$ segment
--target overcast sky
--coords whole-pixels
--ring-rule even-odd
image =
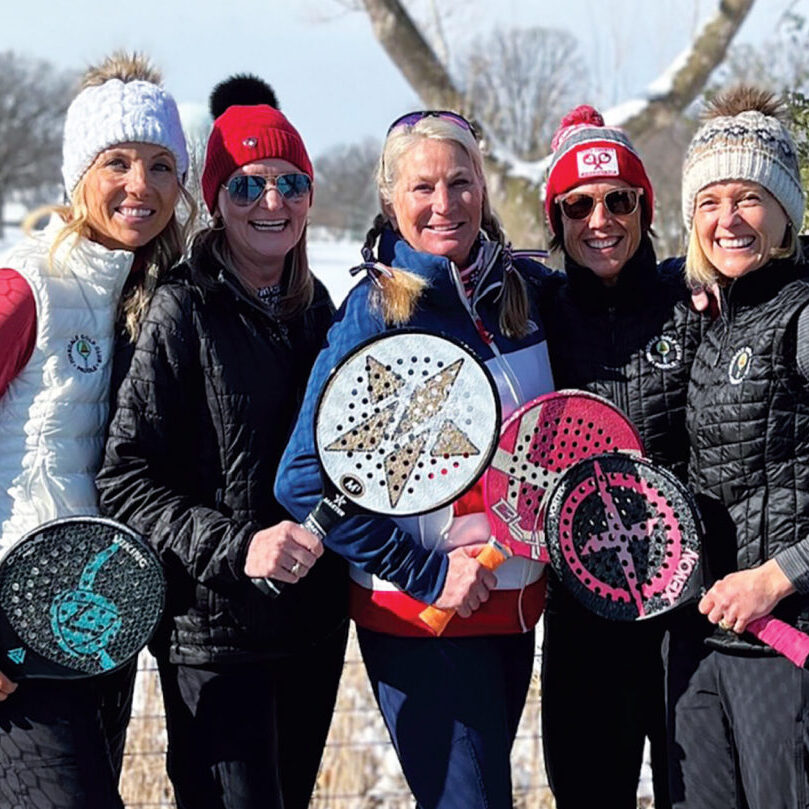
[[[139,0],[124,4],[100,0],[2,0],[0,50],[10,49],[49,60],[61,67],[80,69],[116,47],[136,48],[147,52],[164,73],[165,84],[180,102],[205,102],[213,84],[235,71],[252,71],[274,85],[282,107],[301,132],[313,157],[335,143],[383,136],[389,121],[403,112],[422,105],[373,38],[368,21],[361,12],[347,12],[337,0]],[[695,28],[716,9],[717,0],[434,0],[449,16],[445,23],[450,47],[456,50],[497,24],[504,27],[536,25],[567,29],[582,42],[582,54],[596,78],[593,102],[605,105],[640,91],[686,46]],[[809,0],[758,0],[741,33],[741,39],[756,41],[771,35],[776,18],[789,7],[809,16]],[[414,9],[428,15],[431,3],[417,0]]]

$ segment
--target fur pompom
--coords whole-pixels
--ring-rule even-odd
[[[269,84],[257,76],[250,74],[236,74],[224,80],[215,86],[209,98],[209,108],[212,118],[217,119],[229,106],[240,105],[249,106],[263,104],[281,110],[275,93]]]
[[[702,116],[703,121],[718,117],[730,117],[738,115],[746,111],[755,111],[782,121],[786,121],[786,111],[782,100],[773,92],[751,85],[740,84],[725,90],[719,93],[708,101]]]

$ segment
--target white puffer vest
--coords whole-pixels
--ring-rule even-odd
[[[16,269],[29,282],[36,304],[37,326],[36,342],[30,361],[10,385],[0,403],[0,556],[24,533],[49,520],[71,515],[90,515],[98,513],[94,477],[101,462],[107,418],[115,317],[120,295],[135,255],[125,250],[111,250],[87,239],[68,239],[59,246],[51,262],[48,253],[63,223],[54,216],[44,231],[14,247],[0,259],[0,266]]]

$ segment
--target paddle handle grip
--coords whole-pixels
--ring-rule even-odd
[[[302,526],[322,541],[328,532],[345,517],[345,511],[327,497],[325,495],[303,521]],[[251,579],[252,583],[263,593],[271,598],[277,598],[288,584],[271,578],[257,577]]]
[[[745,630],[784,656],[800,668],[805,668],[809,654],[809,636],[783,621],[775,618],[771,615],[767,615],[749,622]]]
[[[489,570],[494,571],[512,555],[511,551],[492,537],[487,544],[475,558],[478,563]],[[430,605],[419,613],[419,617],[436,636],[440,636],[456,613],[454,609],[443,609]]]

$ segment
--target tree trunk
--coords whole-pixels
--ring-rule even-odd
[[[632,114],[622,114],[623,106],[607,112],[605,118],[622,126],[632,138],[648,134],[670,125],[679,113],[696,98],[717,66],[722,62],[735,35],[756,0],[719,0],[716,14],[700,31],[687,54],[681,55],[666,73],[671,75],[664,92],[652,91],[631,105]],[[464,111],[463,93],[455,86],[450,75],[399,0],[362,0],[376,37],[389,56],[428,108],[448,108]],[[545,243],[547,238],[538,184],[526,178],[511,175],[508,160],[492,154],[486,162],[493,207],[498,212],[511,239],[518,246],[532,246]]]
[[[463,111],[463,96],[455,87],[450,76],[399,0],[361,0],[370,19],[374,34],[391,59],[427,107],[433,109],[445,108]]]
[[[668,90],[661,94],[650,93],[644,101],[644,106],[634,114],[621,121],[621,125],[633,139],[643,134],[647,136],[672,124],[678,114],[688,106],[700,93],[714,70],[724,61],[729,47],[738,30],[754,4],[755,0],[721,0],[717,13],[703,28],[693,43],[687,55],[678,57]]]

